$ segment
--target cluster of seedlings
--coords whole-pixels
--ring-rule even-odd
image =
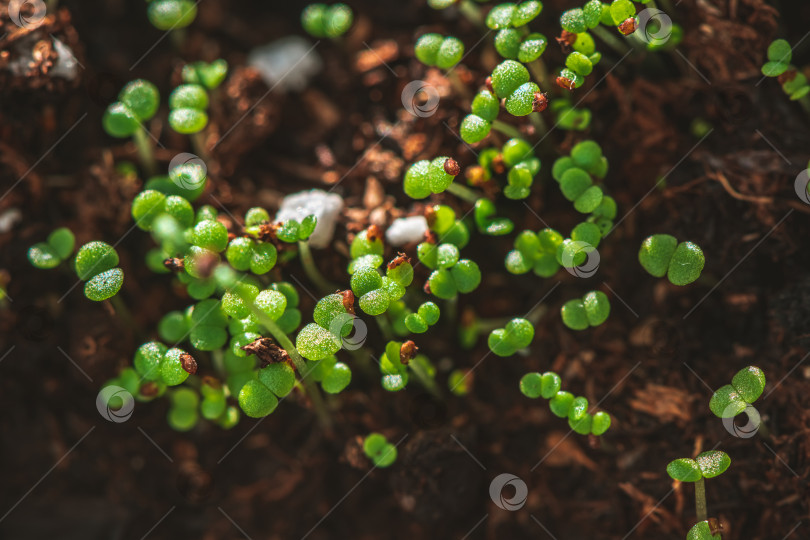
[[[632,1],[616,0],[610,5],[594,0],[561,16],[562,35],[556,39],[568,56],[554,76],[541,59],[550,41],[528,27],[543,10],[540,1],[496,5],[485,16],[471,0],[430,0],[430,6],[442,10],[456,3],[464,16],[494,31],[494,48],[503,58],[471,101],[471,112],[460,122],[460,138],[478,148],[478,161],[464,169],[455,158],[444,156],[417,161],[407,169],[401,186],[405,195],[420,202],[428,228],[413,254],[386,249],[384,231],[373,225],[351,237],[346,281],[339,291],[320,275],[310,240],[320,223],[316,214],[278,221],[263,207],[252,208],[239,218],[222,216],[213,206],[195,204],[208,187],[205,168],[194,160],[172,166],[166,175],[158,175],[148,124],[161,107],[157,86],[143,79],[130,82],[104,114],[103,127],[112,137],[134,138],[143,171],[150,176],[132,202],[131,213],[136,225],[153,238],[154,246],[145,256],[145,266],[185,291],[187,307],[163,315],[150,339],[135,352],[132,366],[107,383],[125,388],[138,402],[169,397],[168,422],[179,431],[194,429],[201,418],[227,429],[237,424],[241,415],[258,418],[271,414],[288,395],[312,406],[322,423],[329,424],[330,397],[351,385],[353,370],[336,356],[343,350],[362,365],[352,333],[366,326],[360,315],[377,324],[386,344],[379,360],[382,388],[392,392],[403,390],[413,378],[434,396],[440,396],[436,367],[411,338],[428,332],[441,321],[457,329],[460,345],[469,350],[488,329],[487,347],[497,356],[510,357],[532,346],[537,321],[519,317],[489,327],[469,310],[457,318],[457,296],[474,292],[483,282],[481,267],[464,252],[476,236],[509,236],[516,228],[499,198],[522,201],[531,195],[541,171],[537,139],[545,133],[545,109],[562,129],[586,129],[591,112],[571,106],[570,93],[581,86],[602,58],[589,31],[609,44],[636,31],[637,15]],[[510,274],[532,274],[545,279],[583,265],[614,226],[618,206],[603,187],[609,163],[596,142],[584,139],[555,161],[549,173],[581,219],[567,237],[552,228],[519,231],[503,264]],[[208,125],[207,108],[229,72],[226,62],[191,62],[182,69],[183,84],[174,89],[168,100],[168,125],[179,134],[187,134],[201,156],[206,152],[199,135]],[[605,411],[591,412],[588,400],[561,390],[560,376],[550,372],[526,374],[519,384],[526,397],[548,399],[551,410],[579,434],[603,435],[612,423]],[[647,272],[682,286],[697,280],[705,262],[699,247],[664,234],[646,239],[638,258]],[[114,247],[96,240],[81,247],[72,263],[90,300],[114,299],[122,315],[126,308],[117,296],[124,279]],[[314,37],[337,39],[350,29],[354,15],[345,4],[312,4],[300,15],[304,29]],[[561,305],[561,320],[570,330],[582,330],[601,325],[610,315],[610,301],[602,291],[592,291]],[[451,70],[464,56],[464,44],[458,39],[430,32],[419,37],[413,53],[425,65]],[[149,19],[160,29],[177,31],[194,21],[196,6],[188,0],[153,0],[148,6]],[[28,252],[32,265],[52,269],[71,257],[74,241],[71,232],[61,228]],[[282,279],[282,272],[296,257],[321,295],[311,315],[299,311],[299,288]],[[396,448],[378,433],[367,436],[362,447],[377,467],[388,467],[396,458]],[[453,394],[463,396],[472,390],[472,373],[457,367],[449,370],[448,387]],[[434,199],[443,193],[471,206],[471,218]],[[516,125],[497,119],[503,108],[512,117],[528,117],[528,125]],[[419,264],[430,271],[426,280],[416,279],[414,270]]]
[[[704,479],[716,477],[725,472],[731,465],[731,459],[726,453],[718,450],[710,450],[699,454],[696,458],[681,458],[671,461],[665,470],[674,481],[695,483],[695,498],[697,522],[688,532],[686,540],[721,540],[721,527],[717,519],[708,517],[707,503]],[[723,386],[713,394],[709,404],[711,411],[720,418],[732,418],[747,409],[751,403],[758,399],[764,390],[766,383],[764,371],[755,366],[749,366],[736,373],[730,385]],[[761,427],[757,416],[757,428]]]

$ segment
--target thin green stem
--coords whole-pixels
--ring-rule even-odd
[[[447,316],[443,317],[444,321],[454,328],[456,327],[457,316],[458,310],[458,294],[452,298],[448,299],[445,303],[446,308],[445,311],[446,315]]]
[[[205,162],[210,161],[210,154],[207,149],[205,143],[205,137],[202,131],[190,134],[192,145],[197,156]]]
[[[497,131],[511,138],[518,138],[522,137],[521,133],[514,127],[502,121],[496,119],[492,121],[491,127]]]
[[[529,114],[529,118],[533,125],[538,136],[542,136],[546,134],[548,130],[546,125],[540,113],[538,112],[533,112]]]
[[[137,334],[141,334],[141,328],[135,321],[126,305],[120,295],[116,294],[109,299],[115,313],[120,317],[124,324],[126,326],[135,330]]]
[[[385,314],[374,317],[379,327],[385,341],[394,341],[394,334],[391,326]]]
[[[541,58],[537,58],[537,59],[527,64],[525,64],[537,83],[544,91],[548,91],[551,85],[548,73],[549,73],[545,64]]]
[[[624,42],[611,32],[601,26],[597,26],[591,31],[616,52],[622,56],[630,50]]]
[[[225,377],[226,373],[224,362],[224,355],[222,349],[216,349],[211,352],[212,360],[215,370],[220,376]]]
[[[453,182],[447,187],[447,191],[460,198],[461,199],[473,204],[482,197],[471,189],[459,183]]]
[[[300,375],[302,384],[312,403],[321,425],[327,428],[331,427],[331,419],[319,390],[313,381],[307,378],[308,369],[305,361],[289,338],[275,322],[265,313],[256,307],[250,298],[240,293],[238,286],[234,290],[257,318],[259,322],[273,337],[288,354]]]
[[[436,384],[435,380],[426,373],[418,362],[412,361],[407,364],[408,366],[422,386],[432,395],[438,399],[442,398],[441,392]]]
[[[695,483],[695,490],[696,512],[698,522],[704,521],[708,519],[707,507],[705,489],[705,483],[703,477]]]
[[[484,28],[484,18],[479,7],[474,4],[471,0],[461,0],[458,7],[461,14],[466,18],[474,25],[480,28]]]
[[[305,272],[312,283],[319,289],[322,294],[327,294],[338,289],[338,287],[330,282],[321,274],[316,265],[308,242],[300,241],[298,243],[300,260]]]
[[[457,95],[465,100],[470,100],[471,96],[467,86],[463,82],[459,77],[456,72],[451,69],[445,73],[445,77],[447,78]]]
[[[145,126],[141,126],[139,130],[138,128],[133,135],[133,138],[141,164],[148,175],[151,176],[155,175],[157,171],[157,167],[154,155],[152,142]]]

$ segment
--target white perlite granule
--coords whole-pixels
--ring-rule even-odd
[[[395,219],[386,231],[385,236],[388,243],[393,246],[402,246],[411,243],[423,240],[428,229],[427,220],[423,215]]]
[[[317,224],[314,232],[309,239],[310,246],[314,248],[326,248],[330,243],[333,237],[337,219],[343,207],[343,200],[341,196],[317,189],[290,194],[284,198],[275,218],[276,222],[294,219],[299,222],[309,215],[314,215],[317,219]]]
[[[299,91],[304,89],[311,78],[321,70],[322,62],[312,43],[299,36],[290,36],[272,42],[254,49],[248,55],[247,64],[259,71],[262,78],[269,87],[285,91]]]

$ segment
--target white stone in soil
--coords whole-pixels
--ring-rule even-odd
[[[275,218],[276,222],[294,219],[299,222],[309,215],[315,215],[317,222],[316,228],[309,240],[310,246],[314,248],[325,248],[330,244],[334,234],[336,222],[344,204],[342,197],[336,194],[317,189],[313,189],[289,195],[284,198]]]
[[[300,36],[289,36],[258,47],[254,49],[248,54],[247,61],[248,65],[258,70],[265,83],[270,87],[285,91],[299,91],[304,89],[311,78],[321,70],[323,64],[312,43]]]
[[[385,236],[388,244],[396,247],[423,240],[428,229],[428,224],[425,216],[417,215],[394,220],[391,225],[386,231]]]

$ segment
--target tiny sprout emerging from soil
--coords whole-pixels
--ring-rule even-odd
[[[553,414],[561,418],[568,418],[569,425],[572,430],[582,435],[592,434],[600,437],[608,430],[611,424],[611,419],[609,414],[603,411],[599,411],[593,414],[588,413],[589,405],[588,400],[583,397],[575,397],[571,393],[561,390],[561,378],[554,372],[539,373],[533,372],[522,376],[520,383],[520,390],[526,396],[533,399],[540,397],[549,400],[549,407]]]
[[[449,374],[448,381],[448,388],[450,392],[457,396],[464,396],[470,393],[473,386],[474,376],[472,372],[468,370],[456,369]]]
[[[689,531],[689,535],[698,534],[704,534],[703,536],[687,536],[688,539],[707,540],[714,537],[704,535],[706,527],[700,524],[707,521],[707,508],[704,479],[718,476],[727,470],[731,463],[729,456],[725,452],[714,450],[700,453],[695,459],[683,458],[677,459],[667,464],[667,472],[671,478],[678,481],[695,483],[696,503],[696,512],[699,523]]]
[[[476,289],[481,281],[481,275],[479,267],[474,261],[467,259],[459,259],[459,250],[457,246],[451,243],[445,243],[437,245],[427,242],[418,245],[417,253],[420,261],[433,271],[429,277],[425,287],[425,291],[443,299],[454,299],[458,293],[469,293]]]
[[[691,242],[684,242],[678,243],[677,239],[672,236],[664,234],[656,234],[645,239],[642,243],[638,256],[640,264],[647,272],[655,277],[661,277],[665,275],[672,284],[681,286],[690,284],[699,278],[705,264],[705,257],[700,247]]]
[[[408,330],[413,333],[422,333],[426,332],[428,328],[438,322],[440,315],[440,309],[434,302],[425,302],[418,308],[416,313],[410,313],[404,318],[404,323]]]
[[[184,66],[182,70],[182,78],[184,83],[189,84],[196,84],[204,86],[207,90],[214,90],[218,88],[227,76],[228,70],[228,63],[223,59],[218,59],[210,63],[199,61],[190,63]]]
[[[529,230],[522,231],[516,238],[514,244],[514,249],[507,254],[505,264],[507,271],[513,274],[524,274],[532,270],[536,275],[547,278],[553,276],[560,267],[556,255],[558,248],[563,243],[563,238],[561,234],[551,228],[547,228],[535,233]]]
[[[777,78],[784,92],[794,101],[798,101],[804,106],[806,110],[810,111],[810,99],[808,95],[810,91],[810,85],[805,75],[790,64],[792,57],[792,49],[787,41],[779,39],[772,42],[769,46],[767,52],[768,61],[760,68],[764,76]]]
[[[74,249],[75,243],[75,238],[72,232],[65,227],[56,229],[50,233],[46,241],[35,244],[28,249],[28,258],[31,264],[37,268],[44,269],[51,269],[56,267],[71,255]]]
[[[413,280],[413,268],[408,258],[402,255],[398,256],[387,265],[385,276],[381,275],[378,269],[382,264],[383,246],[380,233],[375,225],[356,236],[352,243],[350,251],[353,258],[348,271],[352,275],[350,283],[352,291],[358,299],[359,307],[366,313],[374,316],[383,314],[387,311],[391,303],[399,300],[405,295],[406,289]]]
[[[494,330],[489,334],[488,341],[488,348],[495,354],[502,357],[510,356],[519,350],[528,347],[534,337],[534,328],[530,321],[522,318],[514,318],[508,322],[504,328],[499,328]]]
[[[351,26],[353,21],[353,11],[345,4],[339,3],[328,6],[324,4],[317,3],[308,5],[301,14],[301,23],[305,31],[314,37],[319,38],[338,38],[347,32]]]
[[[169,124],[174,131],[183,134],[193,134],[202,131],[208,123],[208,115],[206,111],[209,104],[209,99],[205,88],[199,84],[184,84],[177,87],[170,96],[169,101],[170,112],[169,117]]]
[[[604,197],[603,189],[593,183],[593,178],[600,180],[606,176],[608,168],[608,161],[602,154],[601,147],[593,141],[583,141],[573,147],[570,156],[565,156],[556,160],[552,168],[552,175],[558,183],[565,198],[574,203],[574,208],[581,213],[595,213],[600,206]]]
[[[79,249],[75,259],[75,269],[78,276],[85,284],[84,293],[87,298],[94,301],[102,301],[111,298],[117,294],[122,286],[124,278],[123,270],[116,267],[119,261],[118,255],[114,248],[108,244],[100,241],[94,241],[86,244]]]
[[[147,15],[150,21],[156,28],[166,31],[184,28],[188,26],[195,20],[197,12],[197,3],[192,0],[147,0],[149,4],[147,11]]]
[[[387,439],[381,433],[371,433],[363,440],[363,449],[365,454],[374,463],[375,467],[384,468],[391,466],[396,461],[397,455],[397,450],[395,446],[387,441]]]
[[[766,378],[764,372],[756,366],[749,366],[737,372],[732,379],[731,384],[719,388],[713,395],[709,404],[711,411],[720,418],[733,418],[744,411],[762,395],[766,384]]]
[[[520,138],[512,138],[505,143],[500,152],[494,148],[489,148],[481,152],[479,156],[479,166],[484,170],[486,178],[506,173],[507,184],[503,191],[507,198],[515,200],[525,199],[530,193],[534,178],[539,173],[541,165],[540,160],[535,156],[533,147],[526,141]],[[487,211],[487,205],[482,209]],[[485,216],[490,212],[484,212]],[[506,222],[500,222],[503,226]]]
[[[428,390],[435,395],[438,393],[435,384],[436,369],[425,354],[417,354],[418,348],[413,341],[400,342],[391,341],[386,344],[384,353],[380,357],[380,371],[382,375],[381,384],[384,389],[391,392],[396,392],[404,389],[410,381],[410,376],[414,375],[419,382]]]
[[[455,66],[463,58],[465,49],[462,42],[458,39],[451,36],[445,37],[440,34],[434,33],[429,33],[421,36],[416,42],[414,48],[414,53],[418,60],[428,66],[434,66],[443,69],[449,69]]]
[[[526,25],[537,17],[542,10],[542,3],[535,0],[528,0],[518,4],[514,3],[504,3],[497,5],[491,9],[486,18],[485,23],[487,27],[493,30],[499,30],[522,27]]]
[[[563,323],[569,328],[573,330],[583,330],[589,327],[599,326],[606,321],[610,313],[610,304],[606,295],[600,291],[591,291],[579,299],[570,300],[563,305],[561,309],[561,315]]]
[[[167,420],[170,426],[177,431],[184,432],[193,429],[196,425],[199,418],[197,410],[199,405],[199,396],[195,390],[187,387],[183,387],[172,391],[170,395],[171,399],[171,405],[167,416]]]
[[[550,110],[554,115],[558,127],[565,130],[582,131],[586,130],[590,125],[592,114],[590,110],[584,108],[578,109],[573,106],[570,99],[564,98],[557,98],[550,105]]]
[[[151,142],[143,124],[151,119],[157,111],[160,100],[159,92],[156,86],[150,82],[142,79],[137,79],[127,84],[120,93],[117,101],[108,106],[102,118],[103,127],[108,134],[117,138],[133,137],[138,151],[141,162],[148,172],[154,174],[156,167]]]
[[[482,198],[476,201],[474,208],[474,218],[478,229],[480,233],[492,236],[500,236],[509,234],[514,228],[514,224],[510,219],[495,217],[497,211],[494,203],[488,199]]]
[[[460,170],[457,162],[451,158],[444,156],[435,158],[431,161],[423,160],[412,164],[406,172],[403,183],[403,190],[410,197],[414,199],[423,199],[432,194],[438,194],[447,190]]]

